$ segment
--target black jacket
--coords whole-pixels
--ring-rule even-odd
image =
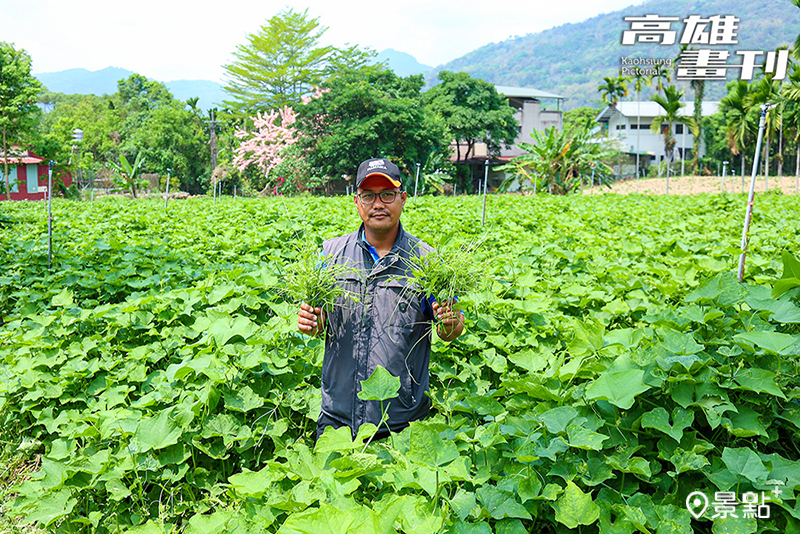
[[[340,285],[358,300],[340,297],[333,309],[327,310],[325,352],[322,371],[322,398],[321,409],[324,414],[352,428],[354,432],[364,423],[379,424],[381,417],[379,401],[363,401],[356,396],[361,389],[360,382],[369,378],[377,365],[381,365],[393,375],[399,377],[401,385],[398,397],[389,401],[388,424],[392,431],[399,431],[411,421],[425,417],[430,409],[430,400],[425,394],[429,387],[429,367],[431,344],[432,312],[421,292],[405,277],[410,274],[408,263],[410,257],[423,256],[433,249],[406,232],[401,225],[393,248],[373,267],[374,261],[361,237],[363,226],[357,231],[325,242],[322,247],[326,263],[344,264],[354,269],[341,276]]]

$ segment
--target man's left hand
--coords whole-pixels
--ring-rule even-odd
[[[433,302],[432,307],[436,321],[436,330],[439,337],[445,341],[453,341],[463,332],[465,319],[463,313],[459,310],[453,310],[449,301],[441,305],[437,302]]]

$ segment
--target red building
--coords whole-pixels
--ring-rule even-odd
[[[46,193],[48,182],[48,162],[37,156],[31,151],[18,146],[9,148],[8,161],[9,180],[11,188],[11,200],[43,200],[47,198]],[[3,191],[0,200],[8,200],[5,191],[5,185],[4,164],[6,159],[0,151],[0,191]],[[68,173],[60,178],[53,177],[54,182],[61,181],[68,188],[72,183],[71,175]]]

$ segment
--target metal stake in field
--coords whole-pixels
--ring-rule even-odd
[[[730,163],[727,161],[723,161],[722,172],[722,189],[724,192],[725,188],[726,172],[728,163]]]
[[[488,173],[489,162],[488,158],[485,162],[485,172],[483,186],[483,205],[482,222],[482,226],[485,225],[486,205]]]
[[[748,237],[754,201],[754,191],[757,171],[759,162],[759,158],[765,126],[767,111],[775,105],[767,103],[760,106],[761,112],[759,124],[759,130],[754,158],[749,194],[742,236],[741,251],[738,268],[738,278],[740,283],[743,283],[744,267],[748,242]]]
[[[169,194],[170,177],[171,169],[167,168],[168,173],[166,183],[165,205],[165,209],[166,209],[168,204]]]
[[[50,159],[48,170],[48,242],[48,270],[50,270],[52,266],[52,194],[52,173],[54,161]]]
[[[420,170],[420,163],[416,163],[416,175],[415,180],[414,195],[415,200],[417,196],[417,189],[418,181]]]

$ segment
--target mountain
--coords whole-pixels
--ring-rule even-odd
[[[389,48],[379,53],[370,63],[379,63],[383,62],[398,75],[404,77],[411,75],[422,74],[427,74],[433,70],[433,67],[421,64],[410,54]]]
[[[641,4],[591,18],[582,22],[565,24],[548,30],[484,46],[437,68],[427,76],[428,83],[434,84],[439,70],[464,71],[498,85],[536,88],[568,97],[564,107],[570,109],[587,105],[598,105],[599,95],[597,88],[605,76],[618,76],[622,57],[661,58],[678,58],[680,45],[638,44],[626,47],[621,44],[622,32],[631,28],[623,17],[651,14],[680,17],[680,21],[672,23],[672,29],[677,30],[678,41],[684,26],[682,20],[692,14],[706,18],[715,15],[734,15],[739,18],[738,44],[728,47],[695,45],[699,48],[770,51],[781,45],[791,46],[800,31],[800,10],[789,0],[777,0],[769,2],[753,2],[749,0],[649,0]],[[725,84],[720,81],[706,83],[705,100],[718,100],[725,95]],[[729,65],[741,63],[741,59],[732,51]],[[729,79],[740,76],[737,70],[729,69]],[[691,90],[687,90],[687,99],[692,97]]]
[[[198,107],[205,110],[220,106],[224,99],[229,98],[219,83],[206,80],[175,80],[177,81],[163,82],[177,100],[185,101],[194,97],[198,97]]]
[[[105,94],[114,94],[117,90],[117,81],[128,77],[135,73],[125,69],[114,67],[108,67],[97,71],[91,71],[81,68],[70,69],[56,72],[35,74],[36,78],[50,91],[66,94],[94,94],[98,96]]]
[[[95,71],[79,68],[50,73],[42,73],[34,75],[49,91],[67,94],[92,94],[97,95],[112,94],[117,91],[117,81],[129,77],[133,72],[125,69],[114,67],[108,67],[101,70]],[[199,97],[198,106],[203,109],[209,109],[218,105],[224,100],[225,94],[220,83],[206,80],[177,80],[162,83],[167,87],[176,99],[183,101],[193,97]]]

